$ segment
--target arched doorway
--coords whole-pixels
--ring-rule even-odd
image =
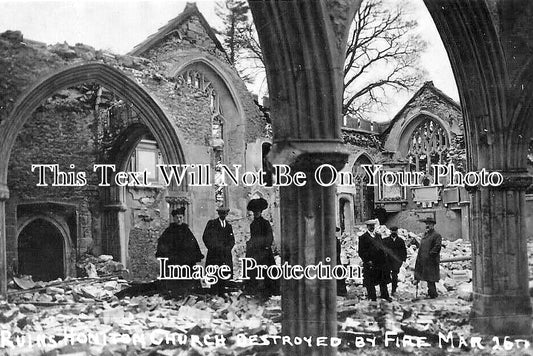
[[[27,224],[20,232],[18,238],[18,273],[25,275],[31,275],[34,281],[48,281],[60,278],[64,278],[64,244],[65,238],[59,228],[49,221],[42,218],[37,218]]]
[[[130,104],[138,119],[137,121],[151,133],[159,145],[162,157],[168,162],[179,164],[186,163],[185,152],[182,148],[181,134],[175,123],[158,103],[156,93],[149,92],[137,82],[122,71],[111,66],[99,63],[77,65],[62,69],[42,79],[23,94],[7,118],[1,122],[1,130],[7,138],[0,143],[0,188],[5,187],[8,174],[8,165],[14,144],[26,121],[31,119],[32,115],[43,102],[60,90],[87,83],[94,84],[114,94],[120,99]],[[115,260],[126,263],[126,245],[124,229],[123,208],[123,196],[120,187],[108,187],[102,186],[101,205],[103,211],[102,224],[103,253],[113,255]],[[120,158],[120,150],[129,142],[118,142],[109,154],[111,164],[116,164],[116,157]],[[167,191],[174,193],[187,191],[187,183],[178,186],[172,181]],[[2,197],[9,198],[8,189],[4,192],[0,189]],[[2,209],[0,213],[0,219],[5,215]],[[4,221],[0,221],[0,226],[4,226]],[[5,229],[1,233],[5,236]],[[11,236],[15,237],[16,231]]]
[[[339,226],[341,233],[349,232],[349,233],[353,232],[354,223],[353,218],[353,209],[352,205],[351,196],[346,195],[342,195],[339,200],[339,206],[338,210],[339,214]]]

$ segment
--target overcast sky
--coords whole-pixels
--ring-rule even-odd
[[[178,0],[7,0],[0,0],[0,32],[7,30],[20,30],[26,38],[52,44],[65,41],[70,44],[84,43],[99,49],[104,49],[121,54],[126,53],[177,15],[184,9],[186,1]],[[428,74],[427,80],[432,80],[438,88],[458,102],[458,96],[456,86],[446,52],[433,22],[421,0],[408,0],[414,16],[419,23],[419,32],[428,43],[428,47],[421,60]],[[215,14],[215,0],[201,0],[196,2],[199,9],[213,27],[220,27],[220,21]],[[391,119],[395,112],[403,106],[412,94],[395,95],[395,101],[386,112],[375,113],[374,120],[379,121]]]

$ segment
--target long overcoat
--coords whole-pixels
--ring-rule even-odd
[[[359,237],[358,253],[363,262],[363,284],[366,286],[374,286],[376,285],[390,282],[390,268],[388,265],[384,246],[381,235],[377,232],[373,238],[368,231]]]
[[[437,282],[440,278],[440,271],[439,267],[440,261],[440,255],[442,239],[441,235],[434,230],[426,232],[421,240],[416,262],[415,267],[415,279],[424,281]]]
[[[263,265],[270,266],[275,265],[275,258],[272,250],[273,236],[271,225],[267,220],[262,217],[254,218],[254,219],[250,225],[250,234],[251,238],[246,242],[246,257],[255,259],[258,265]],[[279,284],[277,280],[273,280],[265,276],[265,280],[259,280],[255,278],[256,276],[252,270],[249,274],[250,280],[245,281],[246,287],[250,292],[259,292],[268,295],[278,294]]]
[[[233,272],[232,248],[234,247],[235,241],[232,226],[226,221],[225,227],[222,227],[219,219],[208,220],[203,235],[203,240],[208,250],[206,260],[206,265],[228,265]]]
[[[171,223],[162,234],[157,243],[156,257],[164,258],[168,258],[167,265],[186,265],[193,267],[196,263],[201,261],[203,257],[197,241],[187,224],[183,224]],[[181,294],[186,293],[195,288],[200,288],[200,281],[193,279],[183,279],[177,280],[163,280],[159,281],[159,287],[163,290]]]
[[[405,243],[403,239],[399,235],[393,240],[391,236],[384,239],[384,244],[386,248],[387,258],[387,262],[391,270],[396,271],[400,269],[403,263],[407,257],[407,253]]]
[[[164,257],[168,258],[167,264],[187,265],[192,266],[203,259],[201,252],[197,241],[187,224],[183,224],[171,223],[164,231],[158,240],[156,253],[156,257]]]

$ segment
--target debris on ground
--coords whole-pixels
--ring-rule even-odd
[[[113,256],[109,255],[101,255],[97,257],[89,254],[83,254],[78,260],[76,264],[77,276],[80,277],[88,277],[93,278],[99,276],[117,275],[126,276],[127,271],[122,263],[113,260]]]
[[[281,299],[278,295],[264,302],[236,291],[220,296],[195,294],[172,299],[155,293],[118,298],[117,293],[125,290],[133,284],[119,275],[124,271],[112,258],[90,256],[79,261],[78,268],[91,271],[88,276],[47,282],[33,281],[27,277],[17,277],[10,285],[8,300],[0,302],[0,333],[3,343],[0,347],[0,355],[38,355],[47,353],[57,355],[237,355],[281,355],[281,344],[273,338],[282,336],[281,324],[282,320]],[[400,272],[400,282],[392,303],[382,299],[375,302],[367,301],[365,290],[358,281],[347,281],[348,295],[337,299],[339,355],[379,355],[411,354],[420,355],[469,354],[484,351],[459,343],[461,337],[468,339],[475,336],[469,323],[472,295],[472,277],[470,261],[452,260],[470,254],[470,243],[460,240],[444,242],[440,258],[452,261],[441,264],[441,280],[438,284],[439,298],[425,299],[427,286],[420,282],[418,297],[413,284],[413,271],[416,258],[416,243],[409,244],[407,260]],[[357,237],[344,236],[342,258],[349,263],[357,263]],[[494,349],[494,340],[482,339],[491,354],[503,355],[505,350]],[[412,233],[400,230],[400,237],[417,241]],[[429,345],[426,349],[417,347],[412,340],[423,340]],[[253,345],[261,342],[261,337],[270,339],[268,346]],[[395,345],[384,347],[385,339]],[[442,346],[442,335],[449,341]],[[529,244],[529,251],[533,251],[533,244]]]

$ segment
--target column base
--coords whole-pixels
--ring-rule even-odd
[[[475,331],[482,334],[500,336],[522,336],[531,335],[532,331],[532,312],[531,301],[529,295],[519,296],[493,295],[486,295],[475,293],[471,315],[472,324]]]

